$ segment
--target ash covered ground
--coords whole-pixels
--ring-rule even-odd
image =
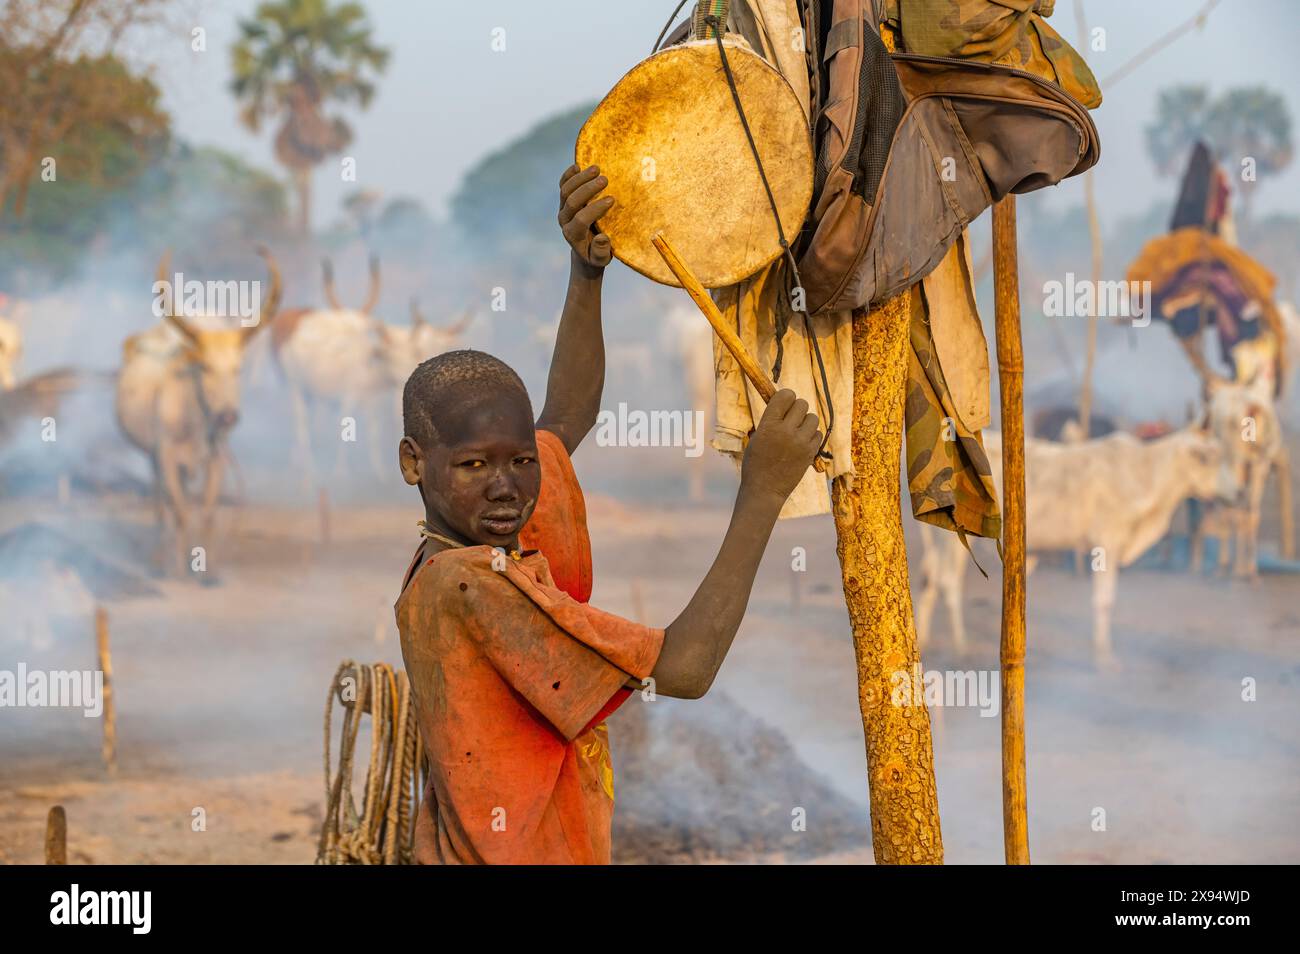
[[[119,771],[109,779],[99,762],[100,723],[71,710],[9,710],[0,724],[0,861],[40,862],[45,812],[56,802],[68,809],[70,860],[75,863],[310,863],[324,807],[321,732],[326,690],[341,659],[401,661],[390,607],[415,538],[412,506],[341,503],[332,512],[327,544],[314,507],[225,506],[220,518],[227,542],[212,554],[212,586],[143,573],[152,542],[152,508],[136,495],[87,496],[75,490],[66,503],[40,496],[0,504],[0,534],[36,522],[83,542],[86,550],[139,579],[144,590],[97,593],[50,556],[7,571],[0,668],[94,668],[93,606],[109,610],[118,721]],[[1031,841],[1036,862],[1293,862],[1300,859],[1300,649],[1300,577],[1266,573],[1255,584],[1223,581],[1150,560],[1122,577],[1114,622],[1119,672],[1098,672],[1091,663],[1089,581],[1060,566],[1041,566],[1030,579],[1026,707]],[[712,694],[698,702],[633,697],[610,721],[616,780],[616,862],[855,862],[871,860],[863,743],[852,646],[828,516],[780,522],[759,574],[749,614]],[[662,626],[682,608],[712,559],[727,520],[731,465],[707,457],[710,501],[698,506],[635,505],[596,489],[589,500],[599,606]],[[950,863],[1001,861],[999,720],[966,706],[932,711],[943,830]],[[1000,583],[990,548],[977,549],[992,579],[967,578],[967,654],[953,654],[941,610],[926,669],[996,670]],[[618,457],[637,480],[682,466],[671,449],[648,449]],[[576,466],[613,490],[625,479],[601,461],[607,449],[583,447]],[[794,547],[806,548],[807,571],[790,571]],[[1257,680],[1257,700],[1242,701],[1244,678]],[[193,810],[202,807],[207,830],[192,831]]]

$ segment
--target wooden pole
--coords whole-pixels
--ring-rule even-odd
[[[736,360],[746,377],[759,393],[764,402],[769,402],[778,389],[750,354],[742,341],[726,321],[708,292],[661,233],[652,237],[652,242],[661,256],[708,321],[723,344]],[[824,458],[818,457],[813,464],[817,471],[824,473],[828,466]]]
[[[112,686],[112,664],[109,640],[107,611],[101,606],[97,606],[95,612],[96,637],[99,668],[103,674],[103,729],[102,758],[109,775],[116,775],[116,743],[115,710]]]
[[[922,689],[920,656],[916,643],[899,490],[913,290],[907,290],[869,312],[857,312],[853,319],[853,367],[852,457],[856,476],[851,485],[843,480],[833,481],[833,509],[844,591],[852,627],[867,758],[873,849],[877,864],[940,864],[943,856],[930,720]]]
[[[1295,529],[1290,461],[1285,443],[1281,443],[1275,465],[1278,482],[1278,494],[1280,513],[1280,554],[1284,560],[1295,560]]]
[[[45,839],[45,865],[67,865],[67,845],[66,814],[64,808],[60,805],[55,805],[48,811]]]
[[[1087,317],[1086,355],[1079,402],[1079,418],[1082,440],[1088,440],[1091,434],[1090,425],[1092,409],[1092,386],[1098,334],[1096,307],[1097,296],[1102,276],[1103,252],[1101,231],[1096,201],[1093,170],[1089,169],[1084,174],[1085,203],[1088,217],[1091,246],[1091,279],[1093,283],[1094,312]],[[1078,33],[1081,42],[1088,37],[1088,33],[1082,0],[1074,0]],[[1076,568],[1082,563],[1082,551],[1076,551]]]
[[[1009,195],[993,207],[993,227],[996,347],[998,360],[1001,413],[1003,473],[1003,601],[1001,631],[1001,704],[1004,845],[1007,864],[1029,864],[1024,723],[1025,585],[1025,481],[1023,395],[1023,359],[1021,338],[1015,195]]]
[[[1092,388],[1097,346],[1098,322],[1096,311],[1096,292],[1100,288],[1102,264],[1102,247],[1099,220],[1095,202],[1095,193],[1092,169],[1084,173],[1085,199],[1087,206],[1092,249],[1092,272],[1094,311],[1087,316],[1087,333],[1085,359],[1079,403],[1079,418],[1082,440],[1088,440],[1091,434]]]

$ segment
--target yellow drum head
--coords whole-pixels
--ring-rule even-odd
[[[650,242],[661,231],[705,287],[720,288],[744,280],[782,254],[774,216],[722,67],[715,40],[692,42],[660,51],[630,70],[597,107],[578,135],[575,157],[580,169],[596,163],[610,182],[604,194],[614,196],[617,204],[600,220],[600,228],[610,236],[615,255],[635,270],[662,284],[680,285]],[[728,61],[789,242],[793,242],[806,216],[813,189],[813,157],[806,117],[795,93],[782,76],[746,45],[726,40]]]

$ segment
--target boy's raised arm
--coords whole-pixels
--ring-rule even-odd
[[[601,318],[601,288],[604,269],[613,258],[609,237],[596,230],[596,221],[615,203],[612,197],[595,198],[609,184],[595,166],[579,171],[575,164],[565,171],[560,182],[559,226],[572,249],[569,285],[558,328],[548,379],[546,400],[536,425],[557,435],[571,455],[597,421],[603,387],[605,356]]]
[[[758,566],[775,522],[784,503],[810,465],[821,441],[816,414],[809,413],[807,403],[788,389],[774,395],[746,449],[742,467],[741,481],[732,519],[714,563],[686,608],[667,628],[662,651],[652,673],[656,692],[676,698],[700,698],[710,687],[730,647],[746,609]],[[639,680],[628,684],[640,689]]]

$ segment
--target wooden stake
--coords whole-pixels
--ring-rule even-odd
[[[708,321],[724,345],[736,360],[747,378],[759,393],[765,403],[770,401],[777,391],[777,386],[769,379],[732,328],[727,323],[708,292],[661,233],[652,237],[652,242],[669,268],[674,274]],[[814,463],[815,470],[826,473],[828,465],[825,459],[819,456]]]
[[[112,664],[109,640],[107,611],[101,606],[97,606],[95,612],[96,637],[99,667],[103,674],[103,729],[102,758],[109,775],[115,775],[117,770],[116,761],[116,743],[115,710],[112,686]]]
[[[65,809],[60,805],[55,805],[48,811],[45,839],[45,865],[67,865],[67,827]]]
[[[1088,440],[1091,433],[1092,399],[1092,381],[1095,363],[1098,328],[1098,322],[1094,294],[1094,311],[1087,318],[1086,354],[1079,403],[1079,422],[1081,426],[1082,440]],[[1094,293],[1100,288],[1103,259],[1102,236],[1095,194],[1093,170],[1089,169],[1084,174],[1085,203],[1088,217],[1091,248],[1091,275]],[[1076,0],[1075,7],[1078,37],[1089,36],[1082,1]],[[1076,565],[1082,564],[1082,551],[1076,551]]]
[[[913,290],[906,291],[868,312],[853,316],[854,391],[852,425],[852,453],[856,478],[851,487],[839,479],[832,484],[838,553],[854,642],[867,759],[873,850],[877,864],[940,864],[943,857],[930,721],[920,680],[914,676],[920,666],[913,618],[899,488]]]
[[[1091,435],[1092,399],[1092,382],[1095,366],[1098,330],[1098,319],[1095,304],[1093,312],[1087,316],[1087,332],[1085,358],[1079,402],[1079,420],[1082,440],[1088,440]],[[1092,279],[1094,292],[1101,286],[1102,252],[1099,222],[1095,205],[1092,169],[1084,173],[1085,197],[1087,202],[1092,244]]]
[[[1278,487],[1278,494],[1280,513],[1280,553],[1283,559],[1290,560],[1295,559],[1295,528],[1289,455],[1284,444],[1281,444],[1275,464]]]
[[[1001,705],[1004,844],[1007,864],[1029,864],[1024,723],[1025,592],[1025,480],[1023,394],[1023,362],[1020,315],[1015,195],[1009,195],[993,207],[993,229],[996,345],[999,373],[1003,468],[1003,601],[1001,631]]]

